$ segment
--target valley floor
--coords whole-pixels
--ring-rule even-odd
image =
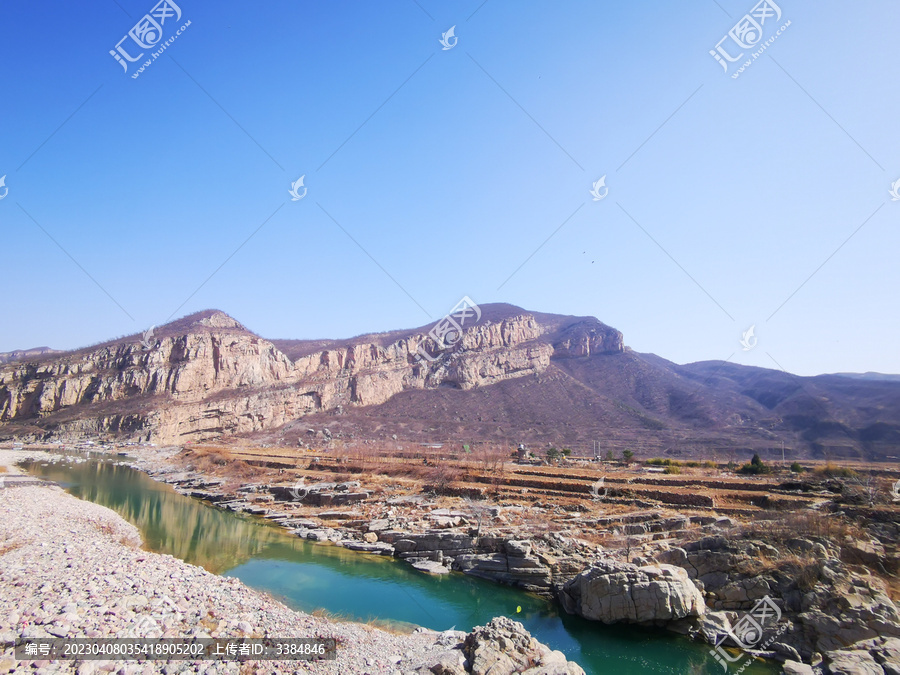
[[[0,653],[0,672],[76,672],[80,675],[105,672],[126,673],[281,673],[285,672],[358,673],[431,672],[429,667],[447,655],[447,637],[458,643],[461,632],[451,636],[421,629],[411,635],[397,635],[360,624],[336,622],[293,611],[265,594],[248,588],[236,579],[217,576],[175,558],[142,550],[139,531],[108,508],[74,498],[55,485],[40,485],[25,476],[16,476],[15,462],[41,454],[0,450],[0,466],[5,465],[4,489],[0,489],[0,641],[5,646]],[[339,642],[336,661],[251,662],[241,667],[237,662],[183,661],[137,663],[133,661],[15,661],[11,645],[19,638],[62,637],[311,637],[334,638]]]

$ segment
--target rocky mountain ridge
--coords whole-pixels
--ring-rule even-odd
[[[125,431],[166,443],[209,439],[279,427],[312,412],[342,412],[345,408],[378,405],[404,390],[450,387],[463,390],[480,388],[506,380],[544,372],[553,357],[580,357],[593,353],[623,351],[622,333],[587,318],[558,331],[517,308],[490,305],[490,316],[465,331],[455,344],[432,360],[416,357],[429,341],[428,327],[403,334],[390,341],[366,335],[291,359],[270,341],[260,338],[220,311],[197,314],[181,331],[165,325],[152,340],[127,339],[90,350],[13,363],[0,368],[0,423],[36,421],[59,431],[99,432]],[[541,338],[558,337],[555,343]]]
[[[58,350],[54,350],[46,346],[21,350],[16,350],[8,352],[0,352],[0,364],[4,364],[31,358],[42,356],[46,354],[52,354],[63,353]]]
[[[429,333],[435,325],[339,340],[266,340],[222,312],[210,309],[159,327],[148,338],[140,334],[70,352],[37,354],[0,365],[0,437],[45,439],[109,433],[165,444],[246,436],[251,442],[293,445],[305,442],[308,427],[329,428],[338,436],[438,442],[453,440],[560,446],[618,455],[627,448],[645,456],[706,457],[745,462],[755,451],[770,459],[795,458],[890,460],[900,454],[900,381],[837,376],[799,377],[780,371],[712,361],[678,365],[651,354],[639,354],[625,347],[622,333],[593,318],[537,313],[507,304],[482,305],[480,321],[466,325],[460,336],[440,350]]]

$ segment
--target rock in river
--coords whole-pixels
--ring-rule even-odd
[[[601,562],[587,569],[565,584],[560,593],[560,601],[568,612],[605,623],[627,622],[642,623],[648,622],[661,623],[703,614],[706,610],[702,594],[690,579],[685,569],[665,564],[640,567],[629,563]]]

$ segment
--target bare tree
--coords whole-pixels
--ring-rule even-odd
[[[482,500],[474,500],[468,497],[464,498],[464,500],[466,507],[473,515],[476,520],[476,532],[474,536],[476,540],[476,544],[481,535],[482,526],[489,514],[490,506]]]

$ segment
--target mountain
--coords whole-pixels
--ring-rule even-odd
[[[22,350],[17,350],[9,352],[0,352],[0,364],[4,364],[16,361],[32,358],[46,354],[62,353],[60,351],[51,349],[45,346]]]
[[[900,381],[835,375],[801,377],[778,371],[713,361],[678,365],[651,354],[640,354],[625,347],[622,333],[593,318],[537,313],[507,304],[482,305],[477,323],[472,316],[453,346],[438,352],[431,325],[340,340],[264,340],[218,309],[199,312],[154,329],[152,336],[135,335],[71,352],[24,355],[0,367],[0,437],[65,438],[73,434],[104,433],[168,443],[242,436],[258,442],[297,444],[311,427],[327,427],[335,436],[410,440],[549,444],[605,453],[629,448],[645,456],[698,456],[740,460],[752,452],[773,456],[804,457],[884,459],[900,453]]]
[[[836,376],[867,380],[874,380],[887,381],[900,382],[900,375],[894,374],[885,374],[871,371],[864,373],[835,373]]]

